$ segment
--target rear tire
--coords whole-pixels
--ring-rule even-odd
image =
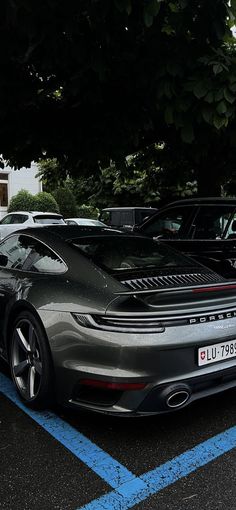
[[[18,392],[21,398],[26,405],[36,409],[44,408],[51,403],[53,394],[53,387],[52,380],[53,370],[50,351],[46,335],[39,321],[34,314],[28,311],[20,312],[16,318],[11,331],[10,348],[10,363],[12,378]]]

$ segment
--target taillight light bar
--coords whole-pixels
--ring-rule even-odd
[[[192,293],[201,293],[206,292],[223,291],[227,290],[236,289],[236,285],[220,285],[222,286],[207,287],[192,289]]]
[[[121,383],[105,381],[92,379],[80,379],[80,384],[96,388],[104,389],[109,390],[131,391],[137,390],[141,390],[145,388],[147,384],[145,383]]]

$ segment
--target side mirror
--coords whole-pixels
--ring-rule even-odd
[[[0,254],[0,266],[5,267],[7,266],[8,262],[8,257],[6,255]]]
[[[133,228],[134,233],[135,232],[139,232],[140,230],[140,229],[139,225],[134,225]]]

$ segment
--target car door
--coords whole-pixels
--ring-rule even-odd
[[[185,205],[168,208],[157,214],[146,223],[140,230],[146,235],[151,235],[155,238],[162,240],[173,247],[194,258],[199,262],[227,277],[231,277],[233,264],[236,266],[236,223],[233,225],[234,217],[236,222],[236,215],[234,216],[235,206],[232,204],[218,204],[189,205]],[[227,236],[233,233],[234,225],[235,227],[235,241],[231,240],[227,240]]]
[[[5,318],[15,297],[18,288],[19,280],[19,273],[29,253],[30,248],[26,246],[22,238],[23,236],[13,234],[13,235],[1,242],[0,247],[0,353],[4,355],[5,348],[4,343],[4,328]]]
[[[177,249],[185,251],[185,240],[188,239],[188,235],[192,224],[193,218],[195,217],[196,207],[193,205],[187,205],[181,206],[173,206],[165,209],[159,212],[149,219],[143,225],[138,228],[138,231],[143,234],[158,240],[163,241]]]
[[[236,208],[235,208],[226,228],[223,237],[223,241],[224,249],[223,253],[225,264],[227,267],[228,271],[226,275],[227,277],[231,277],[236,278]]]
[[[25,223],[28,219],[28,215],[26,214],[17,213],[13,213],[9,215],[8,215],[1,221],[0,228],[0,235],[2,240],[5,237],[9,234],[26,226]]]
[[[186,254],[194,258],[199,262],[207,266],[225,276],[229,276],[230,265],[229,260],[230,256],[229,251],[229,245],[227,248],[227,242],[225,236],[230,224],[232,225],[235,206],[224,204],[205,204],[198,207],[193,218],[187,237],[182,243],[180,249]],[[234,250],[233,245],[236,244],[232,242],[232,252],[234,252],[234,257],[236,260],[236,250]]]

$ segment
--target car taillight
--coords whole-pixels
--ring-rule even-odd
[[[94,379],[80,379],[80,384],[97,388],[109,390],[131,391],[137,390],[141,390],[145,388],[147,384],[145,383],[128,383],[130,382],[122,383],[114,382],[98,380]]]
[[[126,333],[161,333],[165,331],[165,329],[162,325],[158,319],[152,316],[138,317],[133,317],[119,316],[115,317],[111,316],[91,315],[87,315],[72,313],[72,315],[74,318],[81,326],[94,329],[100,329],[100,330],[117,332]]]
[[[197,293],[212,292],[220,291],[231,290],[236,289],[236,285],[228,284],[230,285],[222,285],[209,287],[205,287],[193,289],[192,290],[193,293]]]

